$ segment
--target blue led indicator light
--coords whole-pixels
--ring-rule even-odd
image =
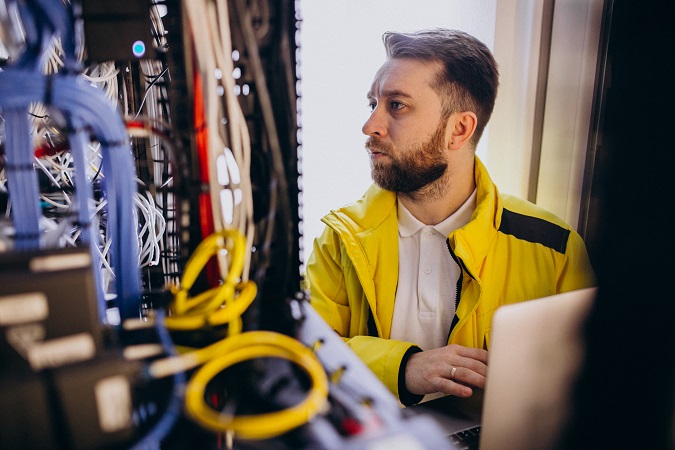
[[[146,51],[146,47],[144,42],[139,40],[133,43],[132,50],[133,54],[138,58],[142,57],[145,53]]]

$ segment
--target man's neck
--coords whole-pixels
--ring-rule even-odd
[[[475,188],[475,179],[473,163],[470,170],[466,167],[460,170],[448,171],[440,178],[433,183],[410,195],[399,193],[398,197],[407,210],[416,218],[426,225],[435,225],[441,222],[453,214],[463,205],[473,192]]]

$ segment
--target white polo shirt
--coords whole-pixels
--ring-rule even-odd
[[[453,260],[446,243],[447,237],[451,232],[464,226],[469,222],[476,206],[476,190],[453,215],[436,225],[428,226],[417,220],[398,200],[399,260],[398,282],[390,339],[414,343],[424,350],[445,346],[455,312],[456,284],[461,270]]]

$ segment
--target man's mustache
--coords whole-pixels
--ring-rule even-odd
[[[369,137],[366,141],[365,145],[366,149],[370,150],[372,152],[389,153],[391,152],[391,148],[390,144],[382,142],[373,137]]]

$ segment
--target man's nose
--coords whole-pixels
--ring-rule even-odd
[[[364,135],[371,136],[384,137],[386,134],[386,123],[383,112],[379,107],[375,107],[367,121],[363,124],[362,131]]]

